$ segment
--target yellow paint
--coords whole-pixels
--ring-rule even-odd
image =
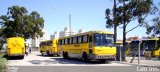
[[[57,54],[58,52],[57,44],[58,40],[59,39],[52,39],[54,40],[50,40],[41,42],[42,43],[46,43],[44,45],[40,45],[40,51],[45,52],[50,51],[52,55],[53,54]],[[52,43],[51,45],[46,44],[49,42],[53,42]]]
[[[160,49],[153,51],[153,56],[158,57],[160,56]]]
[[[7,50],[7,54],[10,56],[14,55],[13,56],[17,55],[15,56],[20,55],[24,55],[25,53],[25,42],[23,38],[19,37],[11,37],[13,38],[8,38],[8,39],[7,46],[8,44]]]
[[[108,55],[116,55],[116,47],[112,47],[106,46],[108,47],[102,46],[98,47],[94,47],[93,50],[93,54]]]

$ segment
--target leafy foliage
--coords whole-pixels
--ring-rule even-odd
[[[28,13],[27,9],[25,7],[13,6],[11,7],[9,7],[8,10],[7,15],[1,15],[0,18],[0,25],[2,26],[0,36],[2,36],[6,38],[13,37],[18,37],[16,36],[23,37],[26,39],[31,38],[36,38],[34,37],[38,35],[42,36],[43,34],[42,30],[44,26],[44,19],[41,17],[40,16],[38,12],[34,11],[29,14]]]
[[[147,25],[146,27],[147,31],[146,33],[149,34],[151,34],[152,37],[156,37],[160,36],[160,21],[159,17],[154,19],[153,20],[154,24],[151,26]]]

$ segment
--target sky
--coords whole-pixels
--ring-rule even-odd
[[[54,33],[56,31],[62,31],[64,28],[69,26],[69,14],[71,14],[71,24],[72,30],[77,32],[80,29],[82,29],[86,31],[97,30],[113,31],[113,27],[112,29],[108,29],[104,26],[106,25],[105,12],[106,8],[112,8],[113,6],[113,0],[2,0],[0,4],[0,15],[6,15],[7,13],[7,8],[15,5],[22,6],[24,6],[28,11],[30,13],[33,11],[37,11],[40,15],[40,16],[44,18],[44,30],[47,31],[50,35]],[[142,27],[138,27],[138,28],[134,30],[131,32],[127,33],[127,38],[132,36],[138,36],[143,37],[141,36],[146,36],[146,29]],[[122,28],[118,28],[117,32],[118,36],[118,39],[122,39],[123,35],[123,33]],[[127,30],[131,29],[132,28],[138,24],[135,20],[134,22],[132,22],[127,26]],[[121,25],[120,27],[122,27]]]

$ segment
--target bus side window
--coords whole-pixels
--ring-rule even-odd
[[[82,42],[84,43],[88,42],[88,36],[87,35],[83,36],[82,40],[83,38]]]
[[[62,40],[62,46],[64,44],[64,40]]]
[[[82,43],[82,36],[79,36],[78,39],[78,43]]]
[[[65,39],[65,44],[68,44],[68,39]]]
[[[75,45],[78,41],[77,37],[73,37],[73,42]]]
[[[72,36],[69,40],[69,43],[72,44],[72,38],[73,40]]]

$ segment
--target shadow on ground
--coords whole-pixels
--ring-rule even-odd
[[[53,58],[55,57],[52,58],[48,60],[30,60],[29,62],[33,64],[38,65],[42,64],[43,65],[47,65],[60,64],[78,64],[82,65],[83,64],[87,65],[88,63],[88,65],[93,64],[111,64],[109,63],[103,63],[99,61],[93,61],[85,62],[81,60],[77,59],[65,59],[58,57],[60,58]]]
[[[13,56],[9,57],[6,55],[4,55],[3,58],[6,58],[8,60],[23,60],[24,57],[18,56]]]
[[[78,59],[73,59],[75,58],[71,59],[70,57],[70,59],[56,58],[50,58],[56,61],[61,64],[110,64],[112,62],[105,62],[105,63],[100,61],[94,60],[96,61],[88,61],[86,62],[82,60]]]
[[[36,56],[47,57],[60,57],[56,55],[49,55],[51,56],[47,55],[38,55]]]

